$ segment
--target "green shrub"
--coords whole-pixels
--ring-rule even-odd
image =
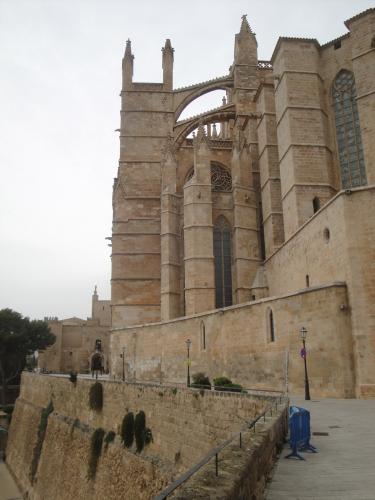
[[[146,421],[145,414],[143,411],[139,411],[141,412],[138,412],[135,418],[134,429],[135,438],[137,451],[141,452],[144,446],[145,442],[145,437]]]
[[[38,428],[37,440],[34,448],[33,453],[30,470],[30,480],[32,484],[33,484],[37,470],[44,441],[48,422],[48,416],[52,413],[54,409],[52,401],[51,400],[45,409],[44,407],[41,413],[40,420]]]
[[[103,387],[101,383],[100,382],[96,382],[90,387],[89,398],[89,404],[90,408],[96,411],[100,411],[102,409],[103,405]]]
[[[190,387],[193,387],[203,389],[211,389],[211,383],[209,379],[204,373],[200,372],[197,373],[192,375],[193,382]]]
[[[98,461],[101,453],[105,431],[101,428],[97,428],[92,435],[90,443],[90,455],[88,469],[88,478],[90,479],[95,478]]]
[[[177,388],[176,387],[172,389],[172,394],[175,395],[177,394]]]
[[[238,392],[242,392],[243,387],[241,385],[232,383],[232,382],[229,378],[225,377],[219,377],[214,379],[214,384],[215,390],[224,391]]]
[[[77,373],[73,371],[71,371],[69,375],[69,379],[72,384],[75,385],[77,381]]]
[[[43,434],[43,438],[44,440],[44,435],[47,427],[48,419],[49,415],[52,413],[54,409],[52,401],[50,401],[46,408],[43,409],[41,413],[41,417],[39,426],[38,433]]]
[[[123,419],[121,429],[121,437],[125,447],[129,448],[132,446],[134,439],[134,416],[132,412],[128,412]]]

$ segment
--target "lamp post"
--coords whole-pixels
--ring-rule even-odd
[[[185,341],[187,348],[187,387],[190,387],[190,349],[191,343],[192,343],[190,339],[188,339]]]
[[[310,400],[309,382],[307,368],[307,359],[306,342],[307,330],[305,327],[301,327],[300,332],[300,336],[303,344],[303,348],[301,350],[301,356],[304,360],[305,380],[305,400]]]

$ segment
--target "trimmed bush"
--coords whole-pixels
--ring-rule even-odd
[[[145,433],[146,425],[145,427],[146,421],[145,414],[142,410],[136,415],[135,419],[134,430],[136,444],[137,452],[141,452],[144,446],[145,442]]]
[[[69,378],[70,382],[74,385],[76,384],[77,380],[77,373],[73,371],[71,373],[70,371]]]
[[[238,384],[234,384],[229,378],[225,377],[219,377],[214,379],[214,386],[215,390],[221,391],[242,392],[243,387],[242,386]]]
[[[95,478],[97,467],[98,461],[102,450],[103,440],[105,433],[104,429],[100,428],[97,428],[92,435],[90,443],[90,455],[88,469],[88,478],[91,479]]]
[[[192,375],[193,382],[190,387],[193,387],[203,389],[211,389],[211,383],[209,379],[204,373],[200,372],[197,373]]]
[[[121,429],[121,437],[125,447],[130,448],[132,445],[134,441],[134,416],[132,412],[128,412],[123,419]]]
[[[89,398],[89,404],[90,408],[96,411],[100,411],[102,409],[103,405],[103,387],[101,383],[100,382],[96,382],[90,387]]]

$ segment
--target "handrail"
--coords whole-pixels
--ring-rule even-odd
[[[226,440],[224,443],[213,449],[199,462],[189,469],[168,486],[161,492],[152,499],[155,500],[164,500],[175,490],[185,482],[212,459],[215,457],[215,462],[216,476],[218,476],[218,453],[235,440],[239,438],[239,446],[242,447],[242,433],[253,428],[255,433],[256,424],[262,417],[265,421],[267,412],[271,412],[271,417],[273,407],[276,406],[276,412],[277,410],[277,405],[282,403],[283,398],[288,399],[284,393],[279,397],[259,415],[239,431]]]

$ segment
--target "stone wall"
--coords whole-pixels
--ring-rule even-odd
[[[125,370],[127,379],[137,380],[185,382],[187,370],[185,341],[189,338],[192,342],[190,353],[191,362],[190,371],[194,373],[204,371],[211,379],[223,375],[228,376],[235,382],[249,388],[285,390],[286,384],[286,360],[288,356],[288,382],[290,391],[296,394],[302,394],[304,390],[303,364],[300,354],[299,331],[302,325],[308,329],[307,350],[312,397],[354,397],[354,375],[350,312],[340,309],[340,305],[348,303],[346,285],[337,283],[320,287],[315,287],[281,297],[263,299],[258,301],[161,323],[115,330],[111,337],[112,374],[119,379],[122,375],[122,359],[120,355],[125,347]],[[271,340],[270,315],[271,310],[273,315],[274,331],[274,341]],[[284,275],[285,282],[290,278],[287,270]]]
[[[266,421],[261,420],[256,426],[256,433],[252,429],[242,433],[241,438],[241,448],[237,438],[231,444],[218,453],[218,477],[215,473],[215,457],[188,480],[179,487],[170,497],[176,500],[213,499],[220,491],[220,498],[228,500],[247,499],[251,500],[263,498],[266,482],[275,461],[276,457],[282,446],[287,432],[287,408],[283,405],[279,412],[267,413]]]
[[[291,239],[287,242],[266,261],[267,274],[270,294],[275,295],[294,291],[306,287],[306,276],[308,276],[310,286],[320,286],[335,280],[346,281],[348,288],[348,302],[343,302],[351,316],[357,387],[357,395],[363,397],[375,394],[375,370],[373,361],[375,357],[375,319],[374,315],[375,287],[375,227],[373,215],[375,211],[375,187],[367,187],[349,191],[348,194],[341,192],[294,234]],[[337,311],[333,316],[333,320],[339,317]]]
[[[7,449],[7,463],[24,493],[28,492],[30,498],[37,500],[44,498],[81,500],[89,498],[117,499],[132,493],[128,498],[149,498],[168,484],[174,476],[198,462],[207,452],[225,440],[264,408],[267,400],[248,395],[223,393],[179,388],[132,384],[103,381],[104,401],[102,412],[95,412],[89,408],[89,389],[93,382],[80,378],[75,386],[65,378],[23,373],[20,397],[17,401],[11,424]],[[152,430],[153,440],[139,455],[134,449],[124,449],[118,435],[100,455],[95,480],[87,480],[91,435],[96,428],[119,433],[123,417],[130,411],[135,414],[141,410],[146,413],[146,425]],[[46,407],[51,400],[54,408],[48,419],[48,423],[35,475],[32,480],[32,463],[35,458],[42,409]]]

